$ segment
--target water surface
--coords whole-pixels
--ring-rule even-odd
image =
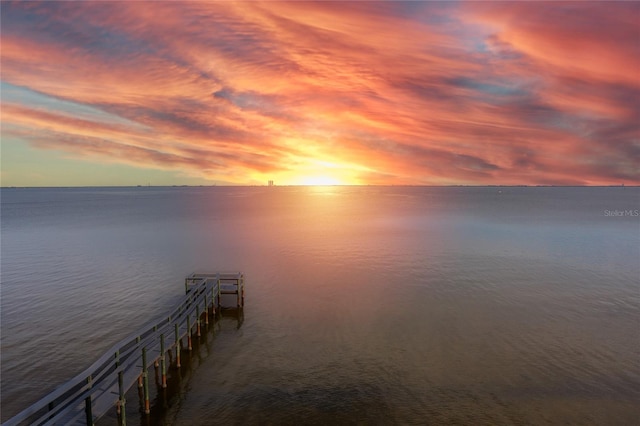
[[[221,321],[198,353],[180,391],[154,421],[177,425],[208,424],[213,420],[235,424],[330,424],[633,424],[639,418],[640,376],[640,241],[640,188],[272,187],[2,189],[1,257],[2,421],[91,364],[105,350],[152,317],[160,316],[181,297],[183,277],[193,271],[244,271],[248,296],[241,326],[232,318]]]

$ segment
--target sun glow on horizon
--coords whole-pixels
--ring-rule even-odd
[[[308,176],[301,179],[298,184],[308,186],[326,186],[339,185],[343,185],[344,183],[338,179],[334,177],[328,176]]]
[[[327,186],[350,185],[356,185],[361,183],[360,175],[369,171],[368,169],[358,165],[348,163],[332,161],[328,161],[320,156],[316,158],[309,156],[302,161],[300,166],[294,169],[279,175],[275,175],[276,182],[280,182],[285,185],[304,186]]]

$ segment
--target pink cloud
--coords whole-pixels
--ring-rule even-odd
[[[13,101],[2,120],[30,131],[22,138],[44,148],[48,143],[65,151],[116,161],[176,169],[192,163],[209,179],[221,173],[239,183],[260,182],[273,175],[292,180],[314,164],[331,163],[351,183],[469,183],[473,184],[572,183],[592,184],[639,183],[638,129],[640,82],[635,17],[640,18],[639,8],[635,4],[473,3],[458,4],[410,3],[308,3],[155,3],[153,8],[141,2],[56,4],[11,4],[3,9],[2,81],[52,97],[98,108],[136,125],[116,125],[82,120]],[[591,24],[602,16],[596,31]]]
[[[640,17],[640,6],[635,2],[567,2],[557,3],[513,2],[509,3],[476,2],[465,5],[471,10],[469,20],[486,23],[496,30],[496,37],[500,42],[509,44],[515,49],[541,62],[544,67],[551,67],[552,71],[576,77],[584,77],[606,81],[625,82],[636,86],[640,85],[640,51],[638,21]]]

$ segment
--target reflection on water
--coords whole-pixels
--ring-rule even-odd
[[[237,424],[356,424],[633,424],[640,415],[639,323],[640,319],[640,222],[638,216],[606,217],[604,210],[636,210],[640,204],[639,188],[449,188],[368,187],[276,188],[170,188],[19,190],[2,192],[2,416],[3,420],[84,367],[145,320],[162,315],[180,296],[182,278],[192,271],[236,270],[245,273],[247,290],[244,320],[240,329],[224,319],[215,334],[207,334],[168,400],[155,402],[154,414],[142,424],[209,424],[213,421]],[[136,390],[127,400],[136,408]]]

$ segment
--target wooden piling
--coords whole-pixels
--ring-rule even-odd
[[[142,347],[142,359],[143,369],[142,373],[144,384],[143,382],[144,394],[144,410],[145,414],[149,414],[150,412],[149,392],[147,364],[146,347]]]
[[[205,318],[205,325],[208,325],[209,323],[208,304],[206,291],[204,294],[204,300]]]
[[[154,367],[156,370],[156,377],[157,375],[157,370],[159,367],[159,360],[157,357],[154,361]],[[156,324],[153,329],[155,333],[156,332],[158,331],[158,325]]]
[[[138,387],[139,389],[142,388],[143,385],[142,380],[142,375],[139,375],[138,378]],[[141,339],[139,335],[136,338],[136,343],[139,344]]]
[[[180,358],[180,346],[179,327],[177,323],[175,325],[175,334],[176,354],[176,367],[179,368],[181,367]]]
[[[165,345],[164,334],[161,334],[160,339],[161,357],[160,355],[161,365],[161,384],[162,388],[166,388],[167,387],[166,380],[166,366],[165,355],[166,357]]]
[[[215,291],[214,287],[211,288],[212,296],[212,313],[215,321],[216,311],[216,306],[215,299],[216,301],[215,295]],[[219,284],[219,281],[218,282]]]
[[[196,308],[197,325],[196,326],[196,335],[197,337],[201,337],[201,327],[200,312],[199,305],[197,305]]]
[[[220,287],[221,285],[221,281],[219,277],[217,279],[217,297],[218,307],[221,307],[221,291]]]
[[[188,350],[191,351],[192,349],[192,345],[191,326],[191,322],[190,315],[187,315],[187,336]]]
[[[118,372],[118,382],[119,396],[118,403],[117,407],[119,416],[120,426],[126,426],[126,408],[125,410],[126,402],[124,396],[125,392],[123,384],[123,372],[122,370]]]
[[[91,395],[89,394],[85,399],[85,412],[86,422],[87,426],[93,426],[92,401]],[[92,376],[88,376],[87,381],[88,389],[92,389]]]

